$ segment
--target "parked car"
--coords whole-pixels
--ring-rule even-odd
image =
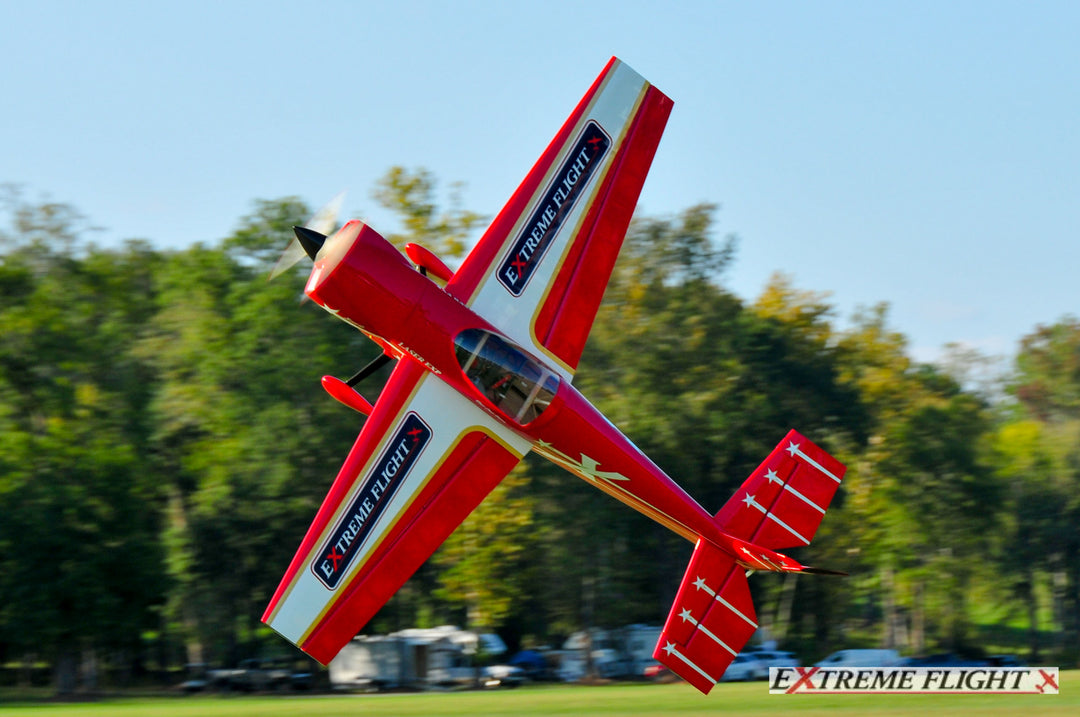
[[[823,667],[889,667],[901,664],[901,658],[896,650],[888,649],[847,649],[835,652],[817,663],[816,666]]]
[[[767,679],[769,669],[751,653],[738,653],[722,677],[720,681],[743,681]]]
[[[536,650],[522,650],[510,658],[507,664],[519,668],[524,679],[536,681],[556,679],[553,669],[544,653]]]
[[[991,663],[984,659],[968,659],[952,653],[942,653],[926,656],[906,658],[901,662],[906,666],[913,667],[974,667],[987,666]]]
[[[189,692],[197,692],[206,689],[209,684],[209,679],[207,673],[209,669],[207,663],[189,663],[185,665],[185,681],[178,686],[182,691]]]
[[[211,670],[207,672],[207,686],[211,689],[244,691],[244,692],[291,689],[309,689],[312,681],[312,674],[304,670],[297,670],[292,659],[284,658],[265,660],[251,658],[241,661],[237,667]]]
[[[488,688],[497,687],[501,686],[506,687],[515,687],[521,684],[526,680],[522,669],[513,665],[500,664],[483,667],[481,671],[482,675],[481,680],[481,686]]]
[[[658,681],[671,674],[670,669],[660,663],[646,667],[643,674],[644,677],[650,680]]]
[[[764,665],[766,671],[771,667],[797,667],[801,664],[799,659],[791,652],[771,650],[756,650],[748,653]]]

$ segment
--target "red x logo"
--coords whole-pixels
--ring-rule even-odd
[[[800,677],[793,686],[787,690],[787,694],[792,694],[799,690],[800,687],[804,685],[806,690],[811,690],[815,688],[811,681],[812,676],[821,668],[816,666],[809,668],[795,667]]]
[[[1035,688],[1040,692],[1044,692],[1045,688],[1050,687],[1057,691],[1058,686],[1052,675],[1048,673],[1044,670],[1040,669],[1039,671],[1044,679],[1044,682]]]
[[[339,564],[343,558],[343,554],[339,552],[336,545],[326,557],[328,559],[332,561],[333,565],[332,569],[335,571],[337,570]]]
[[[511,263],[517,270],[520,276],[523,272],[524,268],[527,266],[527,262],[522,260],[519,253],[516,258]]]

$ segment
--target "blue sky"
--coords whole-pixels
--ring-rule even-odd
[[[674,99],[675,107],[638,208],[647,215],[672,215],[702,200],[721,204],[717,233],[740,236],[738,258],[723,282],[743,298],[753,299],[776,270],[790,274],[800,289],[830,292],[842,323],[858,307],[888,302],[892,327],[909,336],[912,355],[930,361],[951,341],[1005,356],[1036,326],[1079,311],[1080,210],[1080,4],[1069,2],[762,2],[543,2],[185,2],[0,2],[4,60],[0,65],[0,181],[22,184],[29,198],[70,202],[102,229],[99,244],[142,237],[169,249],[228,236],[256,200],[298,195],[314,207],[347,188],[349,213],[387,231],[394,222],[369,196],[375,180],[393,165],[429,168],[444,187],[461,180],[465,207],[490,215],[498,210],[611,54],[618,55]]]

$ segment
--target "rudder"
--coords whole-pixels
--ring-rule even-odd
[[[809,545],[846,471],[845,465],[792,429],[715,516],[723,532],[742,540],[775,550]]]

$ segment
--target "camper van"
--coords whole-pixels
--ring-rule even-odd
[[[597,675],[604,678],[623,677],[640,678],[646,676],[650,670],[660,664],[651,656],[661,633],[661,627],[637,624],[609,630],[594,628],[587,633],[582,631],[573,634],[565,642],[559,654],[559,665],[557,676],[564,681],[577,681],[587,676],[587,650],[591,649],[592,668]]]
[[[357,636],[329,664],[330,683],[337,689],[388,689],[402,687],[422,688],[461,685],[495,686],[515,683],[520,672],[517,668],[502,666],[479,668],[472,658],[479,652],[499,656],[507,651],[505,645],[497,635],[479,635],[451,626],[427,629],[409,629],[382,636]]]

